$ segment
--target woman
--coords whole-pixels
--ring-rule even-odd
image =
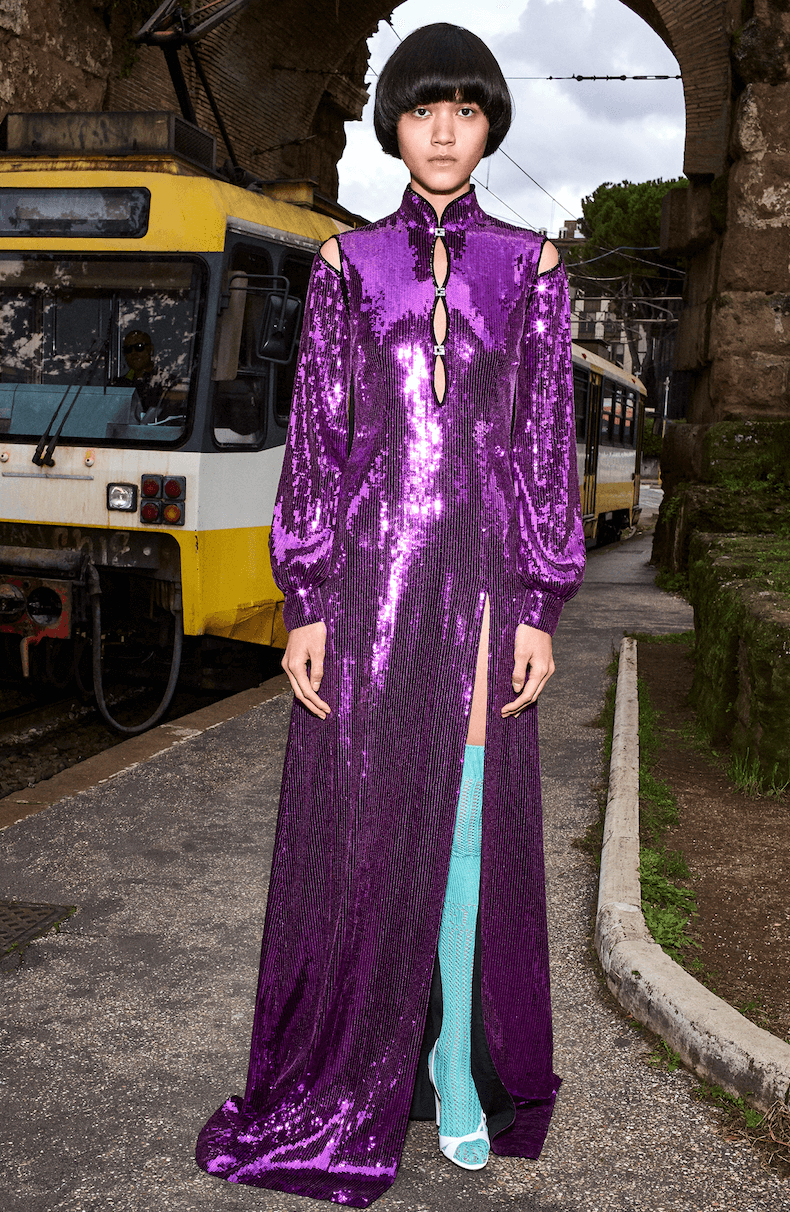
[[[472,1170],[484,1165],[490,1152],[536,1158],[542,1147],[559,1082],[553,1072],[535,700],[553,671],[550,636],[582,577],[584,554],[576,474],[567,290],[555,249],[539,236],[488,217],[478,206],[469,178],[481,157],[496,150],[510,125],[510,97],[497,63],[479,38],[443,23],[418,30],[403,42],[381,74],[376,97],[376,130],[385,152],[402,158],[412,177],[396,214],[324,244],[311,277],[286,455],[272,534],[272,563],[283,591],[289,640],[283,663],[296,694],[284,770],[246,1095],[226,1101],[200,1134],[199,1165],[227,1179],[366,1208],[394,1181],[409,1117],[440,1117],[440,1147],[452,1162]]]

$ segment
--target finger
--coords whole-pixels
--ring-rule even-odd
[[[554,666],[553,662],[548,665],[537,668],[531,667],[528,682],[519,696],[513,701],[503,706],[501,713],[503,717],[519,714],[524,708],[537,700],[547,682],[554,672]]]
[[[512,686],[515,693],[518,694],[524,689],[528,674],[528,658],[526,653],[519,653],[517,650],[514,654],[514,666],[512,676]]]
[[[317,692],[319,690],[323,677],[323,653],[319,656],[314,656],[310,658],[310,684],[312,689]]]
[[[314,690],[307,672],[307,662],[303,657],[293,660],[287,659],[287,654],[282,663],[296,697],[315,715],[323,719],[332,709]]]

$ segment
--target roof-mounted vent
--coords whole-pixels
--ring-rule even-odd
[[[172,154],[212,174],[216,171],[216,139],[207,132],[169,111],[150,111],[146,112],[44,113],[9,113],[0,125],[0,152],[20,156],[120,156],[155,154]]]

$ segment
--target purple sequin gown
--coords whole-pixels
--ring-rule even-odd
[[[267,910],[246,1094],[230,1098],[202,1129],[196,1154],[200,1167],[228,1180],[366,1208],[394,1182],[410,1113],[429,1116],[423,1058],[437,1030],[434,968],[485,595],[490,597],[491,619],[480,911],[475,979],[473,1063],[496,1154],[536,1157],[542,1148],[559,1082],[553,1070],[536,707],[503,721],[499,708],[512,699],[513,643],[519,621],[553,633],[563,605],[577,591],[585,565],[575,451],[567,286],[562,265],[537,277],[543,238],[485,215],[472,190],[448,205],[442,221],[449,258],[445,399],[435,398],[432,253],[438,222],[430,203],[408,188],[399,211],[378,223],[340,235],[341,273],[316,257],[307,304],[287,449],[272,533],[272,559],[289,629],[323,619],[328,630],[322,694],[333,710],[322,722],[296,702],[291,721]]]

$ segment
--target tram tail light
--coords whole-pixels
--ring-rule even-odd
[[[151,474],[144,474],[141,479],[140,493],[141,497],[140,520],[147,525],[156,524],[174,526],[183,526],[185,517],[186,477]]]
[[[185,495],[186,482],[185,477],[164,477],[163,492],[164,496],[171,500],[183,499]]]

